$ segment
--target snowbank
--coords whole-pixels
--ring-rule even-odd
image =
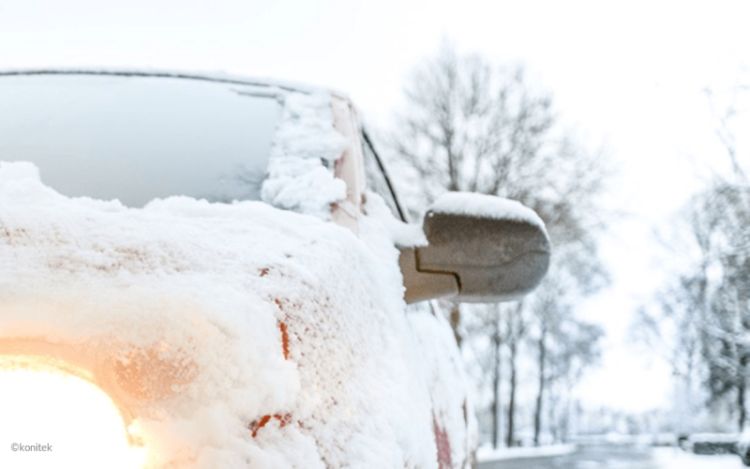
[[[561,444],[559,445],[552,445],[536,447],[525,447],[503,448],[495,449],[491,447],[487,446],[480,447],[477,453],[477,458],[478,462],[487,462],[516,459],[539,458],[561,456],[571,454],[576,451],[576,445]]]
[[[101,369],[110,370],[124,406],[129,410],[131,434],[145,445],[150,467],[210,468],[437,467],[436,428],[449,431],[452,438],[467,441],[465,396],[462,383],[441,391],[464,401],[463,414],[460,406],[439,406],[432,375],[435,364],[415,337],[448,356],[455,350],[447,334],[429,335],[446,327],[424,315],[410,320],[405,316],[397,254],[385,224],[370,216],[363,220],[361,240],[343,228],[311,216],[280,210],[258,201],[219,205],[182,197],[153,201],[142,209],[128,209],[118,202],[64,197],[40,182],[35,167],[22,163],[0,163],[0,341],[21,337],[79,351]],[[451,444],[451,457],[456,467],[468,458],[464,446]],[[274,186],[268,195],[276,201],[295,198]],[[292,148],[278,149],[280,155],[293,155]],[[330,149],[339,144],[333,139],[322,145]]]

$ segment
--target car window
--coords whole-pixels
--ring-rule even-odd
[[[381,160],[375,152],[369,137],[365,134],[363,138],[366,182],[368,190],[376,193],[383,198],[395,217],[403,221],[406,221],[402,210],[387,174]]]
[[[30,161],[36,164],[45,183],[65,195],[119,200],[129,206],[142,206],[151,199],[180,195],[219,201],[242,199],[259,199],[260,186],[265,176],[274,132],[280,117],[281,105],[274,96],[262,95],[262,87],[173,78],[102,75],[19,75],[0,77],[0,157],[1,161]]]

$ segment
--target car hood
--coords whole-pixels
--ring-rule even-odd
[[[215,204],[182,197],[153,201],[142,209],[129,209],[117,202],[66,198],[41,183],[34,167],[24,163],[0,164],[0,353],[50,353],[88,368],[110,394],[115,396],[148,452],[150,467],[340,467],[356,459],[371,467],[402,466],[405,460],[423,468],[433,466],[435,451],[429,393],[422,378],[409,370],[419,361],[403,311],[402,288],[396,261],[397,253],[384,228],[373,218],[364,219],[360,238],[345,229],[313,217],[279,210],[260,202]]]

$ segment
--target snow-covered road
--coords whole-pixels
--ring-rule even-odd
[[[665,448],[658,448],[654,449],[623,446],[604,445],[585,447],[573,454],[565,456],[541,458],[526,458],[514,460],[505,460],[493,462],[485,462],[477,465],[477,469],[654,469],[744,469],[739,457],[733,455],[719,456],[699,456],[687,453],[677,449]]]

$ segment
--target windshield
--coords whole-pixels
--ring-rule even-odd
[[[0,161],[30,161],[38,165],[43,182],[66,195],[119,200],[126,205],[138,207],[155,198],[182,195],[218,201],[241,199],[259,200],[260,186],[265,175],[273,136],[280,115],[281,104],[263,87],[174,78],[103,75],[19,75],[0,77],[0,102],[4,103],[0,117]]]

